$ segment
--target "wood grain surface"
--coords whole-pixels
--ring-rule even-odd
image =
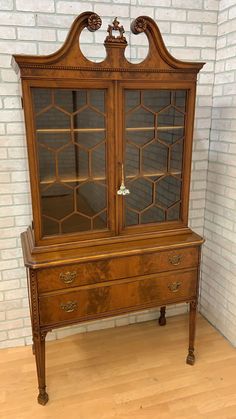
[[[193,368],[185,364],[186,347],[188,339],[188,315],[167,318],[167,326],[159,327],[155,321],[77,335],[47,344],[47,371],[50,399],[46,407],[39,406],[36,400],[37,390],[34,358],[29,347],[1,350],[0,363],[1,374],[0,387],[0,419],[62,419],[66,418],[75,419],[221,419],[236,418],[236,351],[206,320],[199,316],[197,334],[197,362]]]

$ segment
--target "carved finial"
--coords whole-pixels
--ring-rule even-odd
[[[105,43],[110,42],[114,43],[118,43],[127,44],[126,38],[122,35],[125,33],[124,27],[121,25],[120,27],[120,23],[117,19],[117,16],[112,23],[112,25],[109,24],[107,29],[108,35],[105,40]],[[119,34],[116,38],[113,34],[113,31],[118,31],[119,33]]]
[[[141,17],[139,17],[133,21],[131,25],[131,29],[134,34],[138,34],[143,32],[145,31],[147,27],[147,23],[145,19]]]
[[[92,32],[97,30],[101,27],[102,23],[102,21],[100,17],[96,14],[91,14],[88,19],[88,24],[87,29]]]

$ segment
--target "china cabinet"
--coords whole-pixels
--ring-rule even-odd
[[[125,57],[126,40],[123,29],[116,17],[108,29],[104,44],[107,55],[103,62],[90,62],[82,53],[78,41],[83,28],[93,32],[101,27],[101,18],[92,12],[85,12],[76,19],[63,46],[56,52],[47,56],[15,55],[12,62],[21,77],[29,162],[33,217],[33,224],[21,235],[25,264],[27,268],[33,339],[33,349],[36,361],[39,389],[38,402],[45,405],[48,400],[45,381],[45,339],[47,332],[55,328],[90,320],[113,316],[156,306],[161,306],[159,324],[165,325],[165,305],[186,302],[190,305],[188,364],[194,364],[194,342],[200,256],[203,239],[188,228],[188,210],[196,79],[203,63],[183,62],[172,57],[165,46],[156,23],[147,16],[139,17],[132,22],[131,29],[134,34],[145,33],[149,41],[149,54],[140,64],[131,64]]]

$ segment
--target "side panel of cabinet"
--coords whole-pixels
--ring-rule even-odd
[[[119,162],[123,164],[124,182],[129,193],[118,198],[118,211],[120,219],[119,230],[121,234],[130,234],[162,230],[168,230],[187,226],[188,220],[188,209],[191,163],[195,94],[195,82],[159,82],[123,83],[119,84],[118,108],[120,112],[119,119]],[[122,174],[120,169],[117,189],[121,182]]]
[[[101,81],[81,82],[32,80],[23,82],[24,108],[26,123],[33,211],[35,240],[37,245],[43,244],[47,245],[87,239],[93,239],[107,237],[115,234],[115,204],[114,200],[115,156],[114,111],[114,94],[112,82]]]

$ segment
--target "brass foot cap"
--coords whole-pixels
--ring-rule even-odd
[[[186,363],[190,365],[194,365],[195,361],[195,357],[194,354],[188,354],[187,358],[186,359]]]
[[[166,324],[166,318],[164,317],[160,317],[159,320],[159,325],[161,326],[165,326]]]
[[[48,403],[49,398],[47,393],[45,392],[44,394],[40,394],[39,392],[38,399],[38,403],[42,405],[46,405],[47,401]]]

